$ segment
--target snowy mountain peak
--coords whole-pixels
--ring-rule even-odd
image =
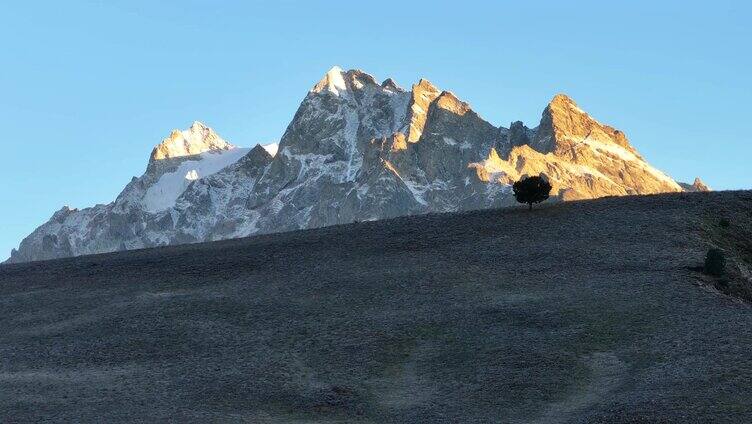
[[[152,183],[148,187],[143,194],[141,202],[144,210],[152,213],[168,209],[173,206],[180,195],[186,190],[190,183],[218,172],[239,160],[250,151],[250,149],[233,147],[227,149],[209,150],[193,155],[179,163],[174,169],[163,173]]]
[[[345,79],[344,72],[339,66],[333,66],[324,76],[320,81],[315,84],[311,91],[317,93],[327,91],[338,96],[342,92],[348,89]]]
[[[190,128],[183,130],[173,130],[169,136],[161,141],[151,152],[150,162],[155,161],[172,158],[196,155],[208,151],[220,151],[232,149],[236,147],[225,141],[210,128],[198,121],[194,121]]]
[[[334,66],[327,72],[321,80],[314,85],[310,92],[317,93],[327,92],[338,96],[342,96],[354,90],[360,90],[367,86],[377,86],[378,84],[373,76],[360,70],[354,69],[346,71],[342,70],[339,66]],[[393,91],[400,91],[396,84]]]
[[[187,130],[175,130],[154,149],[145,174],[132,180],[112,203],[79,210],[64,208],[22,241],[10,260],[17,262],[146,247],[213,240],[422,213],[446,212],[514,205],[511,184],[526,175],[545,175],[553,185],[552,201],[593,198],[605,196],[682,191],[674,180],[649,165],[628,142],[624,133],[595,120],[566,95],[555,95],[544,109],[539,125],[533,129],[514,121],[509,129],[487,122],[450,91],[442,91],[424,78],[405,91],[389,78],[380,84],[366,72],[332,67],[306,95],[277,144],[257,145],[252,149],[235,148],[202,123],[194,122]],[[697,181],[694,190],[704,185]]]
[[[199,121],[193,121],[192,126],[191,124],[190,131],[193,132],[197,132],[201,131],[201,132],[205,131],[210,130],[210,128],[206,126],[206,125]]]

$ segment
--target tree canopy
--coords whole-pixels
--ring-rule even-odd
[[[516,200],[520,203],[525,203],[529,205],[529,209],[532,210],[532,205],[535,203],[539,203],[548,199],[551,188],[552,188],[549,182],[543,176],[532,176],[523,178],[513,184],[513,189]]]

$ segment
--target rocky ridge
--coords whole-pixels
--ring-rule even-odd
[[[684,191],[689,192],[707,192],[711,191],[710,187],[705,184],[699,177],[696,177],[691,185],[690,184],[679,182],[679,184],[683,189]]]
[[[469,104],[423,79],[406,91],[389,78],[381,83],[363,71],[332,68],[306,95],[280,141],[275,156],[262,147],[242,150],[223,140],[214,131],[197,121],[186,131],[175,131],[153,149],[145,174],[131,181],[113,203],[79,210],[65,207],[21,242],[19,249],[12,252],[11,263],[155,246],[241,237],[258,234],[415,214],[488,208],[514,204],[509,184],[523,176],[543,174],[553,183],[553,200],[563,200],[682,191],[683,187],[652,166],[630,145],[624,133],[595,120],[566,95],[556,95],[545,108],[539,125],[532,129],[517,121],[508,128],[494,126],[475,113]]]

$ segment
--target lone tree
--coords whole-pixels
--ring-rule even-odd
[[[532,176],[523,178],[513,184],[513,189],[516,200],[520,203],[525,203],[529,205],[529,210],[532,210],[532,204],[542,202],[548,198],[551,187],[550,183],[543,177],[539,176]]]

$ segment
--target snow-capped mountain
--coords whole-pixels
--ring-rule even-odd
[[[187,131],[175,131],[153,149],[145,174],[129,183],[113,203],[78,210],[65,207],[21,242],[19,249],[12,252],[11,263],[164,245],[241,237],[249,235],[432,212],[444,212],[512,205],[511,183],[525,175],[545,174],[552,184],[554,199],[564,200],[619,195],[682,191],[682,187],[662,172],[650,166],[629,143],[624,133],[594,120],[565,95],[556,95],[545,108],[539,125],[531,129],[516,121],[508,128],[494,126],[476,114],[468,104],[422,79],[406,91],[389,78],[381,83],[360,70],[344,71],[335,66],[308,92],[278,144],[241,149],[223,140],[211,129],[196,121]]]

